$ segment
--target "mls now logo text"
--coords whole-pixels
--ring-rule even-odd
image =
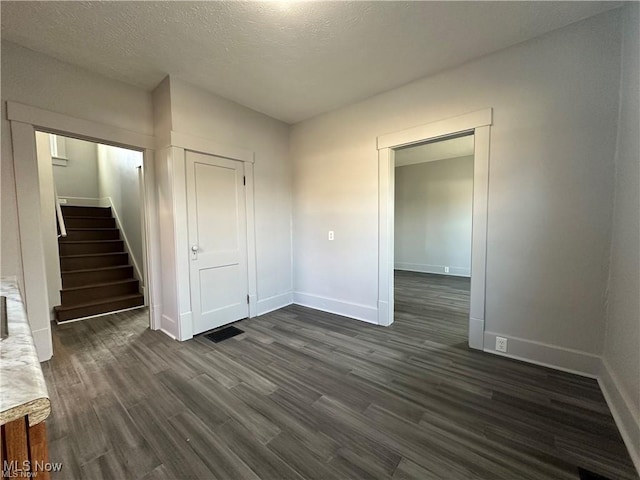
[[[60,472],[63,466],[61,462],[51,462],[37,461],[33,462],[26,460],[21,462],[17,461],[10,461],[4,460],[2,467],[2,478],[37,478],[40,472]]]

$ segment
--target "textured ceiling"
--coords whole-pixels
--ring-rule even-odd
[[[169,73],[207,90],[289,123],[293,123],[363,99],[483,55],[529,39],[617,6],[617,2],[207,2],[2,2],[2,38],[62,60],[151,91]]]
[[[447,159],[473,155],[474,151],[474,137],[472,134],[462,137],[398,149],[395,153],[395,166],[398,167]]]

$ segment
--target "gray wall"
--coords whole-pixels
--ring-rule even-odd
[[[640,469],[640,261],[639,253],[640,247],[640,92],[640,6],[636,3],[625,6],[620,111],[616,161],[615,191],[609,286],[607,301],[607,316],[604,352],[604,362],[619,391],[618,412],[627,411],[631,414],[624,418],[635,453],[636,466]]]
[[[54,179],[59,197],[67,197],[99,198],[97,152],[97,147],[95,143],[69,138],[65,138],[66,148],[66,154],[68,161],[66,166],[53,165],[53,171]]]
[[[111,201],[119,220],[122,232],[126,237],[130,252],[141,274],[143,267],[142,205],[142,200],[139,181],[139,166],[142,166],[143,157],[141,152],[134,151],[100,144],[98,146],[99,198],[109,197]]]
[[[178,132],[183,132],[209,139],[222,145],[242,147],[255,153],[254,174],[255,220],[258,307],[261,311],[271,305],[281,305],[289,303],[292,289],[291,254],[291,166],[289,158],[289,126],[282,122],[210,93],[171,77],[171,102],[172,128]]]
[[[2,128],[1,192],[0,211],[2,227],[1,232],[0,255],[2,275],[17,275],[22,281],[23,273],[19,244],[13,151],[11,145],[10,126],[6,112],[6,100],[13,101],[108,125],[116,125],[124,129],[147,134],[153,134],[153,123],[151,94],[139,88],[95,74],[76,66],[63,62],[3,40],[1,44],[1,72],[2,96],[0,121]]]
[[[450,267],[448,274],[470,276],[472,219],[473,173],[473,156],[468,156],[398,167],[395,171],[395,269],[434,273],[445,273],[444,266]]]
[[[486,330],[528,341],[600,355],[604,344],[604,296],[607,284],[613,190],[613,159],[615,150],[620,68],[620,11],[611,11],[377,96],[292,126],[290,151],[294,166],[294,289],[332,306],[334,313],[347,313],[356,306],[377,310],[378,288],[378,177],[376,136],[491,107],[494,111],[494,123],[491,129],[486,280]],[[335,241],[327,241],[328,230],[335,231]]]

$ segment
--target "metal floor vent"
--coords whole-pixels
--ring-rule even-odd
[[[220,342],[241,334],[245,332],[236,327],[232,326],[228,326],[214,331],[210,333],[205,334],[204,336],[215,343],[219,343]]]

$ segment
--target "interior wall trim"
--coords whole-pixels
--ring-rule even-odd
[[[155,148],[155,140],[153,136],[127,130],[111,125],[103,124],[62,114],[15,102],[7,101],[7,114],[8,120],[30,124],[37,129],[50,133],[59,134],[90,141],[97,142],[108,140],[111,145],[140,150]]]
[[[164,138],[157,138],[156,149],[171,147],[178,147],[198,153],[208,154],[239,161],[251,163],[255,163],[255,154],[253,151],[239,147],[221,144],[206,138],[183,132],[171,131],[169,135]]]
[[[601,364],[600,374],[598,378],[598,382],[620,433],[627,448],[634,465],[640,477],[640,411],[635,410],[633,402],[622,388],[620,383],[607,361],[603,358]]]
[[[320,296],[302,292],[293,292],[293,303],[318,310],[374,324],[378,324],[378,309],[373,307],[337,299]]]
[[[515,359],[591,378],[599,378],[601,357],[598,355],[545,343],[533,341],[489,331],[485,331],[484,352]],[[508,338],[508,353],[499,352],[495,350],[495,340],[497,336]]]
[[[395,149],[401,147],[468,133],[474,134],[473,205],[470,304],[468,344],[470,348],[482,350],[484,346],[484,335],[486,287],[487,231],[490,142],[490,135],[493,113],[491,107],[466,114],[410,128],[396,132],[384,134],[377,137],[378,161],[378,315],[377,324],[387,326],[394,322],[394,238],[395,156]]]
[[[29,316],[35,319],[46,318],[49,325],[49,314],[43,315],[41,310],[48,310],[46,275],[41,222],[34,222],[32,218],[40,218],[40,193],[35,132],[43,131],[130,149],[143,152],[144,185],[154,184],[153,155],[154,137],[116,127],[70,116],[14,102],[7,101],[7,116],[11,123],[11,136],[16,183],[16,190],[20,236],[20,246],[25,296],[25,303]],[[159,237],[156,204],[154,197],[147,190],[144,200],[147,211],[145,225],[146,251],[154,258],[159,255]],[[149,300],[153,305],[161,295],[158,271],[148,275]],[[40,335],[39,355],[42,362],[53,355],[50,329],[48,324],[49,332],[47,336]],[[150,318],[150,328],[155,329],[160,328],[161,320],[159,311],[154,310]]]
[[[263,299],[257,301],[257,316],[263,315],[287,306],[293,304],[293,292],[285,292],[287,293],[280,294]]]
[[[168,147],[170,152],[169,167],[171,181],[173,212],[185,212],[187,207],[186,176],[186,155],[188,151],[240,161],[244,164],[245,187],[244,191],[245,197],[247,241],[247,265],[249,308],[249,317],[252,318],[258,315],[257,296],[257,265],[255,219],[255,198],[254,151],[223,145],[198,136],[172,131],[169,140],[172,144]],[[186,215],[174,215],[173,225],[175,244],[175,264],[177,279],[177,307],[179,314],[178,339],[184,341],[193,337],[193,329],[191,307],[191,296],[189,279],[190,265],[188,241],[188,228]]]

